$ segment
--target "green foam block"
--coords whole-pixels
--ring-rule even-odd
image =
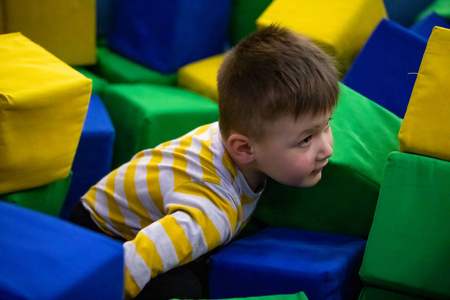
[[[192,92],[176,87],[159,85],[139,84],[111,84],[105,91],[103,100],[116,131],[116,136],[114,145],[113,164],[114,168],[128,161],[139,151],[157,146],[161,143],[180,137],[196,127],[217,121],[219,116],[217,103]]]
[[[262,13],[270,4],[273,0],[233,0],[232,4],[229,27],[229,32],[230,40],[233,45],[237,44],[241,39],[254,32],[257,30],[256,21],[257,19]]]
[[[57,217],[59,216],[63,204],[72,178],[72,171],[67,178],[58,180],[49,184],[42,186],[8,194],[0,195],[0,199],[6,202],[12,203],[22,207],[30,209],[50,215]]]
[[[389,157],[381,187],[380,194],[360,273],[361,278],[366,284],[415,296],[440,299],[450,299],[450,293],[450,170],[450,162],[422,156],[398,152],[394,152]]]
[[[90,79],[92,79],[92,92],[101,96],[108,83],[105,79],[99,76],[84,68],[77,68],[75,69],[86,77]]]
[[[111,83],[143,83],[167,85],[177,85],[177,73],[165,74],[150,69],[128,59],[112,51],[106,47],[97,47],[97,63],[93,70],[95,73],[104,78]]]
[[[383,170],[389,153],[399,149],[398,134],[401,124],[401,119],[369,99],[341,84],[341,91],[338,105],[330,122],[334,137],[334,152],[323,172],[321,181],[315,186],[311,188],[288,187],[270,180],[256,210],[253,223],[262,226],[284,227],[349,235],[367,238],[372,221],[378,197]]]
[[[278,295],[258,296],[240,298],[227,298],[227,300],[309,300],[304,292],[298,292],[300,293],[292,294],[282,294]],[[215,300],[219,300],[221,299],[217,299]]]
[[[358,300],[381,300],[379,299],[386,300],[425,300],[422,298],[420,298],[405,294],[403,294],[386,290],[372,287],[365,287],[361,292],[360,296],[359,296]]]

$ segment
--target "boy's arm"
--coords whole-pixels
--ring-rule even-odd
[[[127,299],[135,297],[152,278],[175,267],[188,263],[218,246],[227,242],[231,239],[237,222],[237,211],[232,201],[224,199],[203,185],[189,183],[180,187],[164,200],[167,215],[161,219],[140,230],[135,239],[124,244],[125,258],[125,290]]]

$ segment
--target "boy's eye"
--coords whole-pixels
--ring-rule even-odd
[[[305,147],[309,145],[311,141],[312,137],[313,136],[308,136],[308,137],[302,140],[299,144],[300,147]]]

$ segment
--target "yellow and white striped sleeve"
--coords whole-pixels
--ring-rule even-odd
[[[200,183],[189,182],[177,187],[171,194],[164,199],[165,208],[167,215],[161,219],[140,230],[135,239],[124,244],[125,258],[125,290],[127,299],[135,297],[152,278],[175,267],[188,263],[218,246],[231,240],[237,224],[237,211],[234,202],[217,194],[206,186]]]

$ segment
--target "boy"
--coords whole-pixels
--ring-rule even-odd
[[[284,184],[302,187],[314,186],[320,179],[322,170],[332,153],[333,138],[328,122],[336,104],[339,91],[336,69],[331,58],[309,41],[287,29],[271,26],[246,38],[227,53],[218,73],[219,109],[219,122],[200,127],[177,139],[138,153],[127,163],[106,176],[82,198],[83,207],[77,206],[78,214],[88,211],[91,217],[91,227],[98,227],[107,234],[124,239],[125,265],[125,290],[127,298],[148,296],[154,300],[165,285],[173,294],[160,295],[160,299],[176,297],[206,297],[208,295],[176,293],[177,289],[195,289],[196,284],[188,281],[188,275],[181,266],[187,264],[191,272],[197,258],[232,240],[249,220],[263,190],[266,178],[270,177]]]

